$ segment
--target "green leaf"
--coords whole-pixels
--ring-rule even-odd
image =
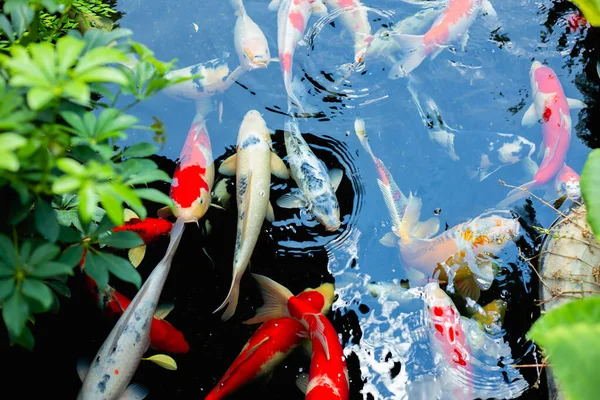
[[[33,247],[32,242],[28,240],[24,241],[23,241],[19,250],[19,257],[22,264],[23,264],[27,263],[31,254],[31,251]]]
[[[11,151],[23,146],[27,143],[27,140],[22,136],[18,134],[14,133],[4,133],[0,135],[0,148],[4,151]]]
[[[108,284],[109,278],[109,272],[107,268],[103,263],[103,262],[97,255],[90,251],[89,250],[86,256],[85,263],[84,272],[94,280],[97,284],[100,290],[104,290]]]
[[[0,30],[2,30],[6,35],[11,42],[14,42],[15,38],[14,36],[14,32],[11,24],[4,14],[0,14]]]
[[[27,103],[30,108],[37,111],[42,109],[56,97],[53,91],[49,90],[45,87],[33,87],[28,91],[27,96]]]
[[[58,275],[73,275],[73,267],[70,266],[61,262],[47,262],[37,266],[32,272],[31,270],[30,276],[38,278],[47,278],[52,277]],[[87,259],[89,255],[85,257]]]
[[[79,264],[83,256],[84,252],[84,247],[81,245],[77,245],[67,248],[66,251],[59,257],[59,262],[73,268]]]
[[[137,271],[129,261],[123,258],[107,253],[101,252],[97,255],[107,267],[110,272],[121,280],[132,283],[139,289],[141,285],[142,280],[140,275]]]
[[[75,160],[71,158],[61,158],[56,161],[56,164],[59,169],[68,174],[74,176],[80,176],[84,174],[85,170],[81,164]]]
[[[39,246],[35,248],[33,252],[27,261],[27,264],[31,267],[35,266],[42,263],[55,259],[60,252],[60,248],[54,244],[48,243],[44,243]]]
[[[12,277],[8,279],[1,279],[0,282],[0,300],[4,299],[12,294],[16,285],[15,286],[16,281]]]
[[[122,202],[119,198],[113,196],[111,192],[100,190],[100,201],[102,206],[110,219],[116,226],[121,226],[124,222],[124,212]]]
[[[82,240],[81,233],[74,229],[69,226],[60,225],[60,228],[58,240],[63,243],[69,243],[67,244],[77,243]],[[72,214],[77,218],[77,214],[73,210]]]
[[[581,10],[588,21],[592,26],[596,27],[600,26],[600,0],[572,0]]]
[[[65,74],[67,70],[75,64],[84,47],[85,47],[85,42],[77,39],[71,36],[67,36],[60,38],[57,42],[56,47],[58,62],[58,67],[59,71]]]
[[[21,38],[29,25],[33,19],[33,9],[29,7],[27,3],[22,3],[14,7],[10,13],[11,17],[12,24],[16,31],[18,38]]]
[[[65,282],[53,279],[48,279],[47,281],[46,279],[46,284],[53,290],[60,295],[69,298],[71,297],[71,293],[69,288],[66,284]]]
[[[5,235],[0,233],[0,259],[4,259],[9,267],[16,268],[17,262],[15,250],[12,241]]]
[[[35,208],[35,225],[38,232],[49,241],[55,243],[58,237],[60,229],[55,211],[47,202],[42,199],[38,199]]]
[[[126,85],[128,82],[127,77],[120,71],[116,69],[108,67],[95,67],[95,68],[88,70],[85,72],[78,75],[77,79],[87,82],[106,82],[115,83],[121,85]]]
[[[73,176],[67,175],[63,175],[55,180],[52,185],[52,189],[53,193],[58,194],[72,193],[78,190],[82,181],[78,178]]]
[[[550,311],[535,322],[527,336],[544,348],[549,357],[549,362],[552,367],[553,372],[567,398],[574,400],[593,400],[597,398],[595,393],[596,373],[596,367],[600,361],[600,297],[595,296],[569,302]]]
[[[140,142],[129,147],[124,150],[121,156],[125,158],[126,157],[146,157],[150,156],[154,154],[158,151],[158,147],[150,143],[144,142]]]
[[[128,179],[126,182],[129,185],[145,184],[157,181],[171,182],[171,178],[163,171],[159,169],[155,169],[153,170],[143,170]]]
[[[596,239],[600,242],[600,149],[595,149],[589,154],[582,171],[580,182],[582,195],[587,208],[587,221],[595,235]]]
[[[78,135],[87,137],[90,136],[90,132],[88,132],[82,119],[77,113],[70,111],[65,111],[59,114],[64,120],[76,130]]]
[[[141,220],[145,219],[147,215],[147,211],[140,199],[136,194],[135,191],[127,186],[120,184],[114,184],[110,185],[111,191],[123,201],[128,204],[139,217]]]
[[[6,278],[13,277],[15,274],[15,269],[11,266],[6,265],[2,260],[0,263],[0,279],[4,279]]]
[[[21,335],[25,326],[25,324],[29,316],[29,306],[18,289],[3,303],[2,312],[4,321],[10,334],[17,337]]]
[[[34,348],[34,338],[32,333],[30,329],[24,324],[21,335],[16,336],[9,332],[10,340],[14,343],[19,345],[32,352]]]
[[[90,222],[93,213],[96,206],[98,202],[98,197],[94,189],[92,181],[87,181],[83,183],[80,189],[79,194],[80,201],[79,206],[79,211],[81,219],[84,224]]]
[[[53,296],[52,292],[48,287],[48,286],[41,281],[37,279],[25,279],[22,283],[21,288],[24,295],[39,302],[45,310],[48,310],[52,304],[53,300]]]
[[[79,61],[74,71],[75,75],[80,75],[94,68],[105,64],[121,62],[127,61],[127,57],[120,51],[116,49],[107,47],[98,47],[87,52]]]
[[[7,151],[0,150],[0,168],[8,171],[15,172],[19,170],[20,166],[19,160],[15,154]]]
[[[67,83],[63,88],[63,93],[64,97],[72,98],[72,99],[81,104],[86,105],[89,103],[90,97],[90,90],[87,84],[81,81],[77,80],[72,80]]]
[[[113,232],[105,236],[101,236],[98,243],[106,245],[113,248],[122,249],[127,249],[139,246],[144,245],[144,241],[142,239],[137,233],[129,231],[120,231],[116,232]]]
[[[135,192],[140,198],[158,203],[167,205],[171,205],[173,202],[171,198],[167,195],[163,193],[156,189],[150,188],[142,188],[140,189],[135,189]]]

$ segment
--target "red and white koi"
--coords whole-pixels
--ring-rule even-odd
[[[324,0],[326,6],[332,11],[340,11],[340,18],[342,23],[351,34],[354,43],[355,63],[361,63],[363,60],[368,47],[373,40],[372,29],[369,22],[366,8],[362,4],[360,0]]]
[[[200,110],[203,102],[197,102],[198,109],[181,152],[174,174],[170,190],[170,196],[174,203],[174,210],[173,215],[187,223],[192,222],[198,222],[205,214],[211,204],[211,192],[214,181],[215,172],[210,139],[208,132],[204,115]],[[172,212],[170,208],[166,207],[159,210],[159,217],[168,217]]]
[[[534,61],[530,69],[530,78],[532,90],[533,103],[527,110],[522,119],[522,125],[531,126],[541,120],[543,141],[542,146],[544,156],[538,170],[531,181],[509,192],[506,199],[499,203],[498,207],[503,208],[515,201],[527,196],[527,192],[522,189],[530,191],[541,187],[552,181],[563,167],[570,144],[572,124],[570,113],[570,109],[579,109],[587,106],[579,100],[567,98],[556,74],[551,68],[543,65],[538,61]]]
[[[307,400],[321,400],[336,399],[347,400],[349,396],[349,383],[346,362],[342,347],[335,329],[324,315],[316,312],[314,307],[291,293],[287,288],[267,277],[255,274],[251,274],[259,284],[264,302],[263,306],[258,309],[255,317],[244,322],[249,324],[262,322],[283,317],[291,317],[301,322],[309,334],[312,346],[312,355],[309,378],[305,390]],[[305,385],[299,385],[303,391]]]
[[[434,22],[431,28],[423,35],[396,34],[392,36],[397,42],[408,54],[390,70],[390,78],[399,78],[407,75],[420,65],[427,56],[431,55],[433,59],[452,43],[460,39],[463,52],[469,39],[468,30],[478,15],[485,13],[495,18],[496,13],[489,0],[449,0],[447,6],[442,13]]]
[[[275,0],[269,5],[269,9],[274,10],[278,5],[278,41],[279,59],[283,75],[285,88],[290,101],[304,113],[304,109],[292,89],[292,78],[293,56],[297,45],[304,33],[308,21],[313,13],[317,15],[326,13],[327,11],[321,0],[282,0],[281,2]]]
[[[299,321],[290,317],[284,317],[264,322],[255,332],[212,391],[207,395],[206,400],[216,400],[224,398],[251,381],[269,373],[287,357],[306,337],[305,326]],[[327,313],[333,301],[334,289],[332,284],[326,283],[315,289],[306,289],[295,297],[310,304],[314,312]]]
[[[244,272],[249,262],[260,233],[264,218],[270,222],[274,221],[274,212],[269,199],[271,178],[271,174],[284,179],[289,179],[289,172],[280,157],[273,152],[270,132],[264,120],[259,112],[251,109],[245,116],[240,126],[238,135],[236,153],[224,161],[219,168],[219,172],[224,175],[236,175],[236,193],[238,216],[236,241],[233,264],[232,284],[225,300],[214,312],[227,307],[222,316],[222,320],[227,320],[234,314],[237,306],[239,294],[239,286]]]

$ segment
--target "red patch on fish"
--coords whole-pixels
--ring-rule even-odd
[[[578,13],[571,13],[567,18],[567,22],[571,33],[578,31],[580,27],[583,27],[587,25],[587,21],[585,17],[582,15]]]
[[[289,13],[289,19],[293,27],[297,30],[302,33],[304,31],[305,27],[305,21],[304,17],[301,12],[295,11]]]
[[[434,324],[434,327],[442,336],[444,332],[443,326],[439,324]]]
[[[141,237],[145,244],[148,244],[158,239],[159,236],[169,234],[172,228],[173,224],[169,221],[159,218],[147,218],[144,220],[137,218],[132,218],[119,227],[113,228],[113,232],[125,231],[129,231],[137,233]]]
[[[118,375],[119,374],[119,370],[117,369],[115,369],[114,372],[115,375]]]
[[[451,343],[453,343],[455,339],[454,330],[451,326],[448,330],[448,337]]]
[[[353,5],[353,0],[339,0],[339,4],[338,2],[340,8],[344,7],[348,7]]]
[[[466,366],[467,364],[462,354],[458,349],[455,349],[453,350],[457,358],[454,362],[462,366]]]
[[[202,190],[208,191],[208,183],[203,179],[206,172],[206,168],[203,168],[198,165],[192,165],[183,169],[176,168],[170,194],[172,199],[184,208],[190,207],[200,196]]]
[[[550,108],[546,107],[542,117],[545,122],[548,122],[552,114],[552,110]]]
[[[285,72],[291,72],[292,64],[292,56],[290,53],[286,53],[281,57],[282,63],[282,65]]]
[[[438,306],[434,307],[433,306],[433,311],[434,315],[439,317],[443,316],[443,311],[441,307],[436,307]]]

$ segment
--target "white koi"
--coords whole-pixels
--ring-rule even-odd
[[[342,22],[351,35],[354,43],[355,63],[362,63],[367,48],[373,39],[372,30],[368,17],[366,9],[359,0],[324,0],[327,7],[331,8],[331,10],[343,10],[340,16]]]
[[[265,218],[271,223],[274,219],[273,208],[269,201],[271,174],[284,179],[289,179],[289,173],[282,160],[272,150],[270,132],[264,120],[259,112],[251,109],[245,116],[239,129],[236,152],[221,164],[219,172],[224,175],[236,175],[236,196],[238,213],[237,232],[233,266],[232,283],[225,301],[213,312],[217,312],[227,306],[226,310],[222,316],[222,320],[228,320],[235,312],[237,306],[239,294],[239,286],[244,272],[249,262]]]

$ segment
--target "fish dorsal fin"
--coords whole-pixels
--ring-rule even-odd
[[[126,208],[124,210],[124,221],[126,222],[134,218],[139,219],[139,217],[133,210]]]
[[[275,219],[273,207],[270,201],[267,205],[267,209],[265,217],[265,219],[269,222],[273,223]]]
[[[157,306],[154,314],[154,318],[161,320],[165,319],[168,315],[174,308],[174,304],[170,303],[162,303]]]
[[[146,249],[146,245],[142,245],[130,249],[128,252],[128,258],[132,265],[136,268],[141,264],[145,255]]]
[[[383,245],[387,247],[395,247],[397,242],[397,237],[395,233],[393,232],[388,232],[378,241]]]
[[[466,299],[468,297],[475,301],[479,300],[481,294],[481,290],[477,284],[474,277],[470,276],[460,280],[455,280],[454,283],[457,293],[462,297]]]
[[[88,371],[90,365],[89,360],[88,360],[84,358],[80,358],[77,362],[76,368],[77,372],[78,375],[81,381],[83,382]]]
[[[287,305],[288,299],[294,295],[289,290],[282,285],[265,276],[255,274],[251,274],[258,283],[260,288],[262,297],[264,302],[263,306],[258,309],[254,318],[244,321],[244,324],[253,324],[277,318],[290,316]]]
[[[415,226],[412,233],[414,237],[425,239],[428,239],[435,235],[439,230],[440,224],[439,218],[435,217],[431,217],[431,218],[424,222],[418,222]]]
[[[587,108],[587,106],[583,101],[576,99],[571,98],[567,98],[567,102],[570,109],[574,110],[576,109],[580,109]]]
[[[163,368],[169,370],[177,370],[177,365],[174,359],[171,357],[167,355],[163,354],[157,354],[147,358],[142,358],[142,360],[149,361],[150,361]]]
[[[416,225],[419,221],[422,204],[422,202],[420,198],[412,195],[412,192],[409,196],[407,205],[404,216],[402,217],[402,221],[399,232],[401,240],[409,242],[413,239],[412,233]]]
[[[286,193],[279,198],[276,202],[279,207],[288,209],[305,207],[309,206],[306,200],[302,195],[295,193]]]
[[[311,332],[311,336],[314,335],[321,345],[325,354],[327,360],[330,360],[330,356],[327,339],[325,335],[325,326],[323,322],[320,318],[323,315],[313,313],[311,314],[305,314],[304,318],[307,316],[311,316],[315,318],[316,324],[315,330]]]
[[[165,207],[160,208],[157,212],[158,217],[161,218],[165,219],[174,214],[169,206],[165,206]]]
[[[309,380],[309,376],[308,374],[303,372],[297,377],[296,382],[295,380],[296,385],[302,393],[306,394]]]
[[[334,168],[329,170],[329,176],[331,184],[334,190],[334,192],[337,191],[343,177],[343,173],[342,169]]]
[[[393,227],[393,231],[399,234],[402,218],[399,214],[393,199],[393,195],[390,186],[386,185],[382,180],[378,179],[377,178],[377,182],[389,212],[390,216],[392,220]]]
[[[271,151],[270,166],[272,174],[281,179],[289,179],[290,175],[288,170],[283,161],[278,155]]]
[[[119,398],[119,400],[143,400],[149,393],[147,388],[139,384],[133,384],[128,387],[123,394]]]

